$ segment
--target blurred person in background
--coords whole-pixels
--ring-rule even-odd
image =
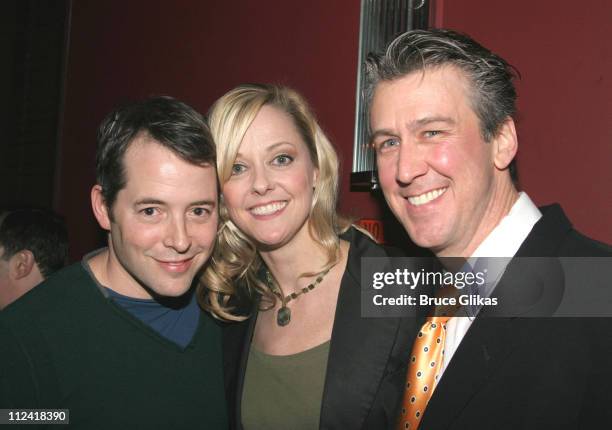
[[[63,219],[52,211],[47,209],[23,208],[0,213],[0,311],[46,279],[54,272],[62,268],[66,263],[68,251],[68,238],[66,226]]]

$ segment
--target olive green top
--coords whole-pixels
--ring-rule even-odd
[[[328,341],[311,349],[292,355],[282,356],[265,354],[251,346],[249,354],[242,397],[242,423],[245,430],[262,429],[282,429],[305,430],[318,429],[330,342]]]

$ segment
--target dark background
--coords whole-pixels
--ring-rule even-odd
[[[349,180],[352,160],[360,5],[358,0],[328,1],[244,0],[233,2],[206,0],[4,0],[0,24],[3,34],[0,45],[4,65],[0,70],[2,142],[0,149],[0,203],[49,205],[67,218],[73,260],[101,244],[101,235],[90,210],[89,191],[94,181],[95,132],[102,117],[118,103],[155,94],[176,96],[205,113],[213,101],[238,83],[263,81],[288,84],[303,93],[312,104],[322,124],[339,151],[342,161],[340,210],[358,218],[380,218],[384,216],[376,197],[364,192],[350,192]],[[612,5],[606,0],[584,2],[554,1],[433,0],[433,24],[464,31],[511,62],[520,72],[518,114],[520,184],[538,205],[560,202],[579,231],[603,241],[612,242],[612,199],[610,194],[612,154],[612,57],[608,31],[612,13]]]

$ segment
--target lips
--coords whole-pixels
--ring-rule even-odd
[[[445,193],[448,187],[444,187],[422,193],[418,195],[412,196],[408,196],[407,199],[413,206],[420,206],[431,202],[435,200]]]
[[[183,273],[187,271],[191,266],[195,257],[191,257],[191,258],[180,260],[167,261],[155,259],[158,264],[166,271],[172,273]]]
[[[287,201],[277,201],[264,204],[251,207],[249,210],[250,213],[257,216],[267,216],[275,214],[283,210],[287,205]]]

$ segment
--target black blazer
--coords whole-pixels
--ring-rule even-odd
[[[484,318],[479,314],[453,356],[423,415],[419,430],[452,429],[591,429],[609,427],[612,422],[612,333],[612,318]],[[517,257],[538,256],[579,256],[612,257],[612,248],[587,238],[575,231],[558,205],[541,208],[543,214],[517,253]],[[521,277],[512,261],[497,287],[493,295],[529,293],[533,285],[514,282]],[[578,287],[588,289],[587,284]]]
[[[389,251],[375,243],[355,229],[351,229],[342,237],[350,242],[347,267],[342,279],[331,338],[331,342],[321,408],[320,429],[385,429],[394,427],[404,388],[406,365],[412,343],[416,334],[417,321],[407,318],[361,318],[361,290],[360,281],[362,257],[384,257],[389,255]],[[243,323],[229,324],[225,327],[224,346],[226,389],[231,428],[241,429],[241,400],[248,355],[257,315]]]

